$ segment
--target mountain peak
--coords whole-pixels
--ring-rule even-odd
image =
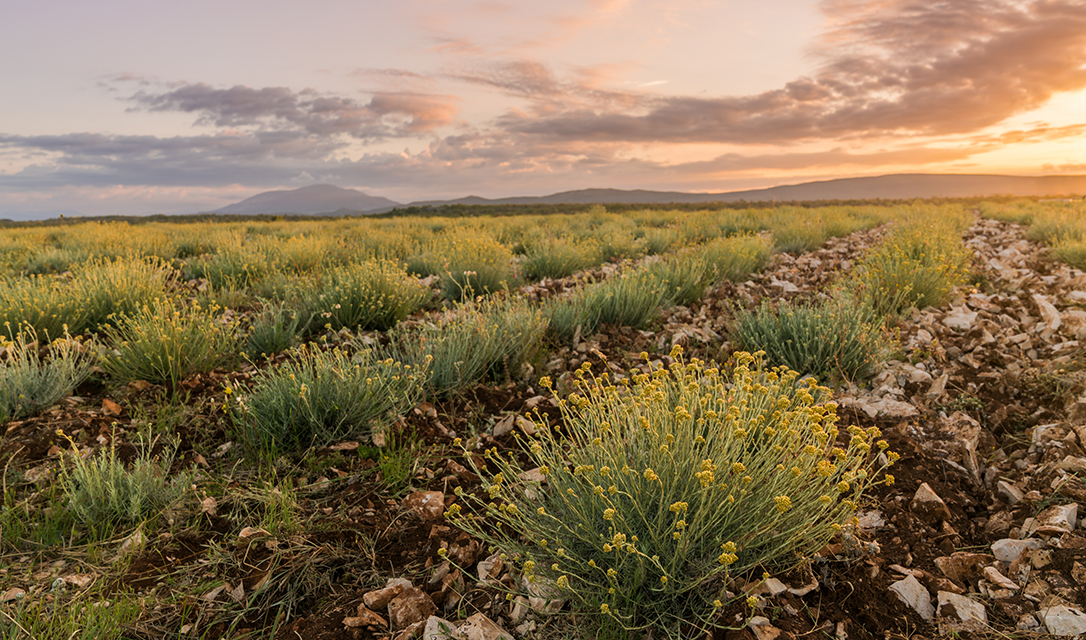
[[[311,215],[329,213],[344,210],[367,212],[378,210],[386,210],[400,203],[385,198],[369,195],[359,190],[342,188],[327,184],[317,184],[290,190],[274,190],[261,193],[234,204],[219,209],[214,213],[255,215],[266,214],[282,214]]]

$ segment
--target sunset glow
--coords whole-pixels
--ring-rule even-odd
[[[764,0],[758,3],[703,0],[558,0],[546,3],[434,0],[290,3],[277,0],[162,4],[115,0],[92,3],[63,1],[13,4],[5,13],[9,32],[0,41],[0,217],[9,212],[72,210],[90,214],[209,211],[264,190],[328,182],[405,202],[446,197],[536,195],[593,187],[717,192],[840,177],[906,172],[1041,175],[1086,173],[1086,0],[959,0],[921,4],[912,0]]]

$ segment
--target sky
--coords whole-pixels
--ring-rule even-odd
[[[8,4],[0,31],[0,218],[15,213],[72,210],[91,215],[207,212],[263,191],[327,183],[405,202],[428,199],[540,195],[584,187],[719,192],[832,178],[905,172],[1039,175],[1086,174],[1086,0],[556,0],[540,1],[408,0],[193,0],[165,3],[136,0],[40,0]]]

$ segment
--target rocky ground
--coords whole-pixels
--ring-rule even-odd
[[[1086,635],[1086,517],[1080,525],[1079,505],[1086,502],[1086,394],[1086,274],[1054,262],[1014,224],[979,219],[964,237],[975,253],[972,282],[947,307],[918,310],[895,327],[896,339],[872,380],[843,387],[836,396],[844,423],[879,427],[901,457],[893,486],[878,486],[860,516],[860,530],[831,544],[800,571],[731,586],[735,594],[761,596],[754,612],[740,598],[724,612],[716,639],[831,638],[1040,637]],[[225,371],[187,381],[194,418],[178,425],[185,463],[202,468],[208,488],[197,482],[198,524],[117,540],[120,576],[73,553],[3,558],[0,600],[42,595],[57,585],[75,591],[109,580],[109,591],[130,590],[144,598],[146,613],[130,632],[132,637],[237,637],[395,639],[449,637],[471,639],[577,637],[582,626],[575,617],[542,615],[563,605],[540,597],[507,602],[496,585],[516,582],[508,567],[441,516],[457,487],[474,488],[479,481],[450,443],[454,437],[473,438],[476,445],[512,448],[518,416],[532,409],[555,413],[555,403],[525,382],[481,388],[453,401],[422,404],[384,437],[413,429],[423,446],[410,488],[390,496],[372,472],[374,462],[356,455],[361,444],[348,441],[319,452],[309,471],[292,474],[302,526],[282,532],[242,524],[256,519],[244,496],[228,489],[245,486],[245,478],[231,474],[232,445],[221,408],[223,383],[247,374]],[[742,285],[727,284],[694,305],[666,310],[655,332],[611,328],[551,354],[527,379],[567,374],[599,350],[615,363],[635,360],[642,350],[663,355],[676,342],[697,358],[724,358],[733,350],[726,337],[734,308],[771,300],[815,295],[885,233],[878,229],[831,241],[820,250],[798,256],[779,254],[768,268]],[[8,424],[0,449],[23,473],[27,491],[46,492],[62,442],[54,433],[59,426],[90,447],[137,430],[142,399],[155,392],[137,385],[117,394],[90,387],[44,416]],[[570,285],[545,281],[527,293],[543,298]],[[209,490],[214,477],[228,490]]]

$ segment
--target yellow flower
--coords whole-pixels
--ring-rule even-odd
[[[603,515],[603,519],[608,520],[612,520],[615,514],[615,510],[609,508],[604,511]]]
[[[843,480],[837,484],[837,490],[842,493],[849,491],[851,485],[846,481]]]
[[[885,483],[888,485],[892,485],[895,483],[895,479],[893,475],[889,474],[885,474]]]
[[[604,603],[600,605],[600,609],[601,613],[605,614],[609,614],[610,612],[610,608],[608,604]]]
[[[561,575],[556,581],[557,586],[561,588],[565,589],[569,587],[569,581],[567,575]]]
[[[791,508],[791,502],[789,497],[785,496],[777,496],[773,499],[779,512],[783,513]]]
[[[752,609],[756,607],[760,599],[756,596],[752,595],[747,598],[746,603]]]

